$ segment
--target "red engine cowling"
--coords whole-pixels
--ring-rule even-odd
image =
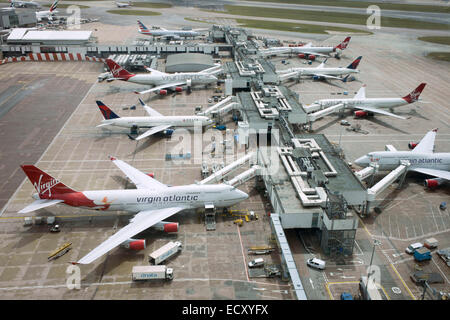
[[[152,226],[152,228],[153,228],[160,231],[167,232],[167,233],[178,232],[179,224],[170,222],[161,221]]]
[[[365,111],[362,111],[358,110],[360,111],[355,111],[354,114],[354,116],[358,118],[367,117],[368,115],[369,114]]]
[[[306,55],[302,53],[300,53],[299,55],[298,53],[298,58],[305,59],[306,57]]]
[[[428,179],[424,180],[424,186],[430,189],[434,189],[441,185],[442,184],[444,180],[442,179],[436,178],[438,179]]]
[[[121,244],[123,247],[131,250],[135,250],[136,251],[145,249],[146,247],[145,239],[130,239]]]
[[[160,90],[159,93],[159,95],[163,96],[167,95],[167,90]]]
[[[175,91],[178,92],[182,92],[183,90],[183,88],[181,87],[175,87]]]
[[[147,175],[153,178],[154,178],[154,173],[147,173]]]
[[[308,58],[308,60],[313,61],[317,58],[316,57],[315,55],[309,55]]]
[[[414,149],[417,145],[417,143],[411,142],[409,143],[408,144],[408,148],[410,149]]]
[[[179,224],[177,223],[166,223],[164,226],[164,232],[168,233],[177,232],[178,232],[178,228]]]

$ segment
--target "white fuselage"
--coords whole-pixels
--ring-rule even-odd
[[[359,70],[355,69],[343,68],[336,67],[338,68],[292,68],[284,70],[277,71],[277,73],[281,74],[294,72],[298,72],[301,76],[305,76],[326,75],[336,76],[354,73],[359,73]]]
[[[299,46],[301,47],[272,47],[262,51],[264,52],[276,54],[277,52],[284,53],[305,53],[303,52],[312,53],[329,54],[335,51],[334,47],[303,47]]]
[[[190,73],[178,73],[172,74],[158,73],[153,74],[137,74],[129,78],[127,82],[132,82],[134,83],[152,85],[156,86],[163,85],[167,83],[173,83],[185,81],[190,81],[192,85],[203,84],[209,84],[217,81],[217,78],[215,76],[206,74]]]
[[[114,119],[102,120],[102,124],[108,124],[114,126],[129,128],[136,126],[140,128],[148,128],[163,125],[171,125],[175,127],[194,127],[195,124],[200,124],[204,126],[212,123],[212,120],[205,116],[144,116],[142,117],[123,117]]]
[[[401,160],[406,160],[410,162],[409,170],[415,168],[424,168],[448,171],[450,170],[450,153],[417,153],[409,151],[381,151],[377,152],[372,152],[354,161],[356,164],[362,167],[367,167],[372,162],[379,164],[379,170],[384,171],[389,171],[393,170],[399,166]]]
[[[99,191],[84,191],[82,192],[86,198],[93,201],[98,207],[85,206],[89,209],[114,210],[123,210],[133,212],[137,212],[145,210],[153,210],[166,208],[181,207],[185,209],[204,208],[206,204],[212,204],[216,207],[228,207],[233,205],[248,198],[247,194],[231,186],[225,184],[215,185],[194,185],[177,186],[154,189],[101,190]]]
[[[350,98],[348,99],[322,99],[314,102],[308,107],[314,109],[325,108],[337,105],[343,103],[347,108],[362,107],[390,108],[392,108],[408,104],[408,102],[402,98],[374,98],[356,99]]]
[[[157,37],[194,37],[202,35],[198,32],[190,30],[164,30],[152,29],[147,32],[141,31],[138,32],[145,35],[147,35]]]

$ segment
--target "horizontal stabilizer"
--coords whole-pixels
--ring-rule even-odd
[[[54,200],[42,199],[38,199],[40,200],[36,200],[32,203],[23,209],[18,212],[19,213],[28,213],[40,209],[54,205],[58,203],[64,202],[64,200]]]

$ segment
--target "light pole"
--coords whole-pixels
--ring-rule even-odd
[[[371,257],[370,264],[368,269],[368,273],[367,278],[365,290],[366,291],[365,294],[366,299],[367,299],[368,293],[368,286],[369,278],[371,274],[371,267],[376,246],[381,245],[381,242],[375,239],[373,243],[373,249]]]

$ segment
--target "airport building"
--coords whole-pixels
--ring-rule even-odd
[[[13,8],[0,8],[0,29],[7,29],[21,27],[32,27],[36,26],[37,20],[35,12],[31,10],[17,10]]]
[[[178,54],[172,54],[167,56],[165,67],[165,72],[169,73],[182,72],[198,72],[210,68],[214,66],[214,62],[212,56],[204,54],[196,53],[182,53]]]

